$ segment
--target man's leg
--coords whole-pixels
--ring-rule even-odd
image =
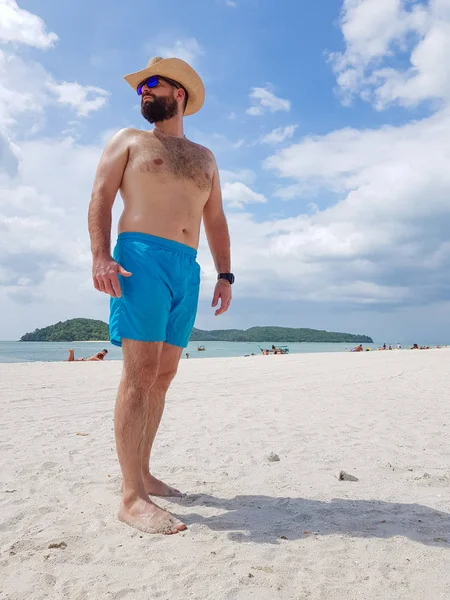
[[[68,350],[69,354],[67,361],[70,362],[74,361],[75,360],[74,355],[74,349],[70,349]]]
[[[150,533],[176,533],[181,530],[185,529],[185,525],[167,512],[162,510],[149,500],[142,477],[142,458],[147,422],[158,424],[160,417],[159,412],[150,401],[158,373],[163,342],[152,343],[123,339],[122,344],[124,361],[122,378],[119,388],[115,412],[115,433],[118,456],[123,478],[122,502],[119,514],[119,519],[142,531]]]
[[[148,399],[149,405],[149,414],[143,447],[142,468],[142,474],[145,487],[148,494],[158,496],[172,496],[181,497],[182,493],[178,490],[170,487],[150,474],[149,468],[150,456],[155,436],[159,426],[164,409],[166,393],[176,373],[183,348],[164,343],[161,354],[159,369],[156,381],[149,393]]]

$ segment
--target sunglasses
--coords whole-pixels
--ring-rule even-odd
[[[176,82],[168,78],[156,75],[154,75],[145,80],[138,85],[137,89],[137,93],[140,97],[142,94],[142,90],[145,85],[149,88],[153,88],[157,87],[160,81],[165,81],[178,89],[182,88],[182,86]]]

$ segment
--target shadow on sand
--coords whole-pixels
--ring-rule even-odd
[[[230,499],[218,498],[210,495],[194,494],[184,498],[181,503],[186,506],[199,506],[217,509],[221,513],[207,518],[194,512],[182,517],[187,524],[202,524],[215,531],[230,531],[229,538],[237,542],[280,543],[283,535],[289,540],[303,539],[308,535],[324,536],[337,534],[361,538],[376,538],[385,539],[397,536],[401,536],[426,545],[450,548],[450,514],[438,511],[420,504],[403,504],[380,501],[335,499],[325,501],[296,498],[273,497],[258,495],[240,495]]]

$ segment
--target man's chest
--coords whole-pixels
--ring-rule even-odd
[[[205,150],[192,145],[183,140],[177,140],[164,144],[157,141],[136,147],[132,149],[129,161],[129,167],[134,171],[167,181],[171,178],[178,180],[186,180],[192,182],[201,190],[210,189],[213,174],[211,161]]]

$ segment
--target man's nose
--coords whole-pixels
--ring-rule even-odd
[[[142,94],[145,95],[151,95],[153,94],[153,90],[146,85],[144,85],[142,89]]]

